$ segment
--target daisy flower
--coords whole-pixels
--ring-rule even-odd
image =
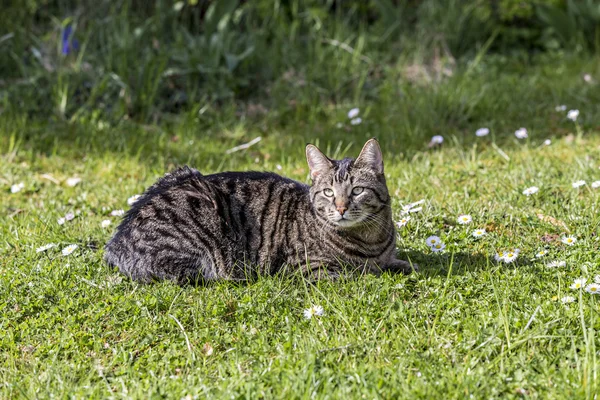
[[[550,139],[546,139],[545,141],[544,139],[543,145],[548,146],[552,144],[550,143],[552,143]]]
[[[528,133],[526,128],[524,128],[522,127],[515,131],[515,136],[519,139],[524,139],[528,137]]]
[[[407,216],[406,216],[396,223],[399,228],[406,226],[411,217]]]
[[[444,140],[443,136],[439,135],[436,135],[432,137],[430,142],[432,145],[441,144],[442,144]]]
[[[503,258],[502,256],[502,261],[505,263],[511,263],[517,259],[519,252],[517,251],[507,251],[509,252],[505,252]]]
[[[78,247],[78,245],[74,244],[73,244],[66,247],[62,250],[62,254],[65,256],[67,256],[73,253]]]
[[[539,251],[535,254],[536,259],[537,258],[541,258],[548,254],[548,251],[544,249]]]
[[[579,115],[579,110],[575,109],[571,110],[567,113],[567,118],[573,121],[576,121]]]
[[[358,117],[357,118],[351,119],[350,124],[353,125],[358,125],[362,123],[362,118]]]
[[[108,228],[106,227],[110,226],[111,222],[110,220],[106,219],[101,222],[101,227],[104,228]]]
[[[64,218],[66,221],[70,221],[74,219],[75,215],[74,213],[70,212],[66,214]]]
[[[441,239],[437,236],[434,235],[429,237],[426,240],[426,244],[431,247],[439,243],[442,243]]]
[[[499,262],[503,260],[505,253],[506,252],[500,251],[494,255],[494,260],[497,262]]]
[[[574,245],[577,241],[577,239],[573,236],[563,236],[561,240],[561,242],[570,246]]]
[[[594,189],[600,188],[600,181],[595,181],[591,183],[591,187]]]
[[[446,246],[443,242],[439,241],[441,242],[439,242],[435,244],[430,247],[433,252],[440,252],[444,250]]]
[[[128,205],[132,205],[142,196],[137,194],[128,198],[127,201]]]
[[[484,228],[480,228],[473,231],[472,236],[476,238],[480,238],[486,235],[487,234],[485,229]]]
[[[112,216],[120,216],[124,215],[124,210],[120,209],[118,210],[114,210],[109,214]]]
[[[591,294],[600,294],[600,284],[596,283],[591,283],[593,284],[590,284],[585,287],[586,292],[590,293]]]
[[[349,110],[347,115],[349,119],[353,119],[357,117],[360,111],[360,109],[358,108],[353,108]]]
[[[529,196],[538,192],[539,190],[539,188],[534,186],[527,188],[523,191],[523,194]]]
[[[54,247],[56,247],[56,244],[51,243],[37,248],[36,251],[37,253],[44,252]]]
[[[12,185],[10,190],[12,194],[20,192],[24,187],[25,185],[21,182],[22,183],[14,184]]]
[[[562,303],[573,303],[575,300],[575,298],[571,296],[565,296],[560,299]]]
[[[573,284],[569,287],[574,290],[583,288],[587,281],[585,278],[577,278],[579,279],[575,279]]]
[[[567,107],[566,105],[558,105],[555,107],[555,111],[558,112],[562,112],[566,111]]]
[[[309,308],[304,310],[303,312],[304,316],[306,319],[310,319],[314,316],[323,316],[324,314],[324,310],[322,306],[318,305],[314,305]]]
[[[600,275],[596,275],[594,278],[594,282],[597,283],[599,283],[600,285]]]
[[[480,128],[476,130],[475,134],[478,138],[479,137],[487,136],[490,132],[489,128]]]
[[[66,180],[66,185],[70,187],[73,187],[80,183],[82,179],[78,177],[71,177]]]
[[[468,224],[472,222],[472,218],[470,215],[464,214],[466,215],[460,215],[457,220],[459,224]]]
[[[63,217],[62,217],[58,219],[57,222],[59,225],[63,225],[66,221],[67,220]]]
[[[555,260],[546,264],[547,267],[551,268],[564,267],[566,266],[566,262],[561,260]]]
[[[574,188],[578,188],[582,186],[586,185],[586,181],[584,180],[579,180],[577,181],[572,183],[572,187]]]

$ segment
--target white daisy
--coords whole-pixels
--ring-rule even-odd
[[[497,262],[499,262],[503,260],[505,253],[504,251],[498,251],[494,256],[494,260]]]
[[[65,256],[72,254],[78,247],[78,245],[74,244],[73,244],[63,248],[62,253]]]
[[[62,217],[58,219],[57,222],[59,225],[63,225],[66,221],[67,220],[63,217]]]
[[[417,208],[412,208],[407,211],[410,213],[414,213],[422,211],[422,207],[415,207]]]
[[[440,252],[444,250],[446,246],[443,242],[439,241],[441,242],[439,242],[435,244],[430,247],[433,252]]]
[[[573,121],[576,121],[579,115],[579,110],[575,109],[571,110],[567,113],[567,118]]]
[[[600,284],[600,275],[596,275],[594,278],[594,282]]]
[[[536,259],[537,258],[541,258],[548,254],[548,251],[544,249],[539,251],[535,254]]]
[[[476,130],[475,134],[478,138],[479,137],[487,136],[490,132],[489,128],[480,128]]]
[[[460,215],[457,220],[459,224],[468,224],[472,222],[472,218],[470,215],[466,214],[462,215]]]
[[[546,139],[545,141],[544,139],[543,145],[546,146],[552,145],[550,144],[552,143],[550,139]]]
[[[314,316],[323,316],[324,314],[324,310],[322,306],[316,305],[314,305],[309,308],[304,310],[303,314],[305,318],[310,319]]]
[[[595,181],[591,183],[591,188],[595,189],[600,188],[600,181]]]
[[[561,239],[562,243],[566,244],[570,246],[574,245],[577,241],[577,239],[573,236],[563,236]]]
[[[80,183],[82,179],[78,177],[70,177],[72,178],[68,178],[66,181],[67,186],[73,187]]]
[[[106,219],[101,222],[101,226],[102,228],[106,228],[106,227],[110,226],[111,222],[110,220]]]
[[[124,210],[120,209],[118,210],[113,210],[110,215],[113,216],[120,216],[124,215]]]
[[[519,139],[524,139],[528,137],[528,133],[526,128],[524,128],[522,127],[515,131],[515,136]]]
[[[434,145],[437,144],[442,144],[444,140],[443,136],[439,135],[436,135],[432,137],[430,143]]]
[[[73,212],[70,212],[66,214],[64,218],[65,218],[66,221],[70,221],[74,219],[75,215]]]
[[[523,194],[529,196],[538,192],[539,190],[539,188],[534,186],[527,188],[523,191]]]
[[[592,74],[587,73],[583,75],[583,80],[588,83],[591,83],[593,80],[592,76],[590,75]]]
[[[362,123],[362,118],[358,117],[357,118],[351,119],[350,124],[353,125],[358,125]]]
[[[407,216],[406,216],[396,223],[399,228],[406,226],[411,217]]]
[[[581,289],[583,288],[587,281],[587,279],[583,278],[577,278],[579,279],[575,279],[573,284],[569,287],[574,290]]]
[[[572,183],[572,187],[574,188],[578,188],[582,186],[586,185],[586,181],[584,180],[579,180],[577,181]]]
[[[566,105],[559,105],[555,107],[555,111],[558,112],[562,112],[566,111],[567,107]]]
[[[591,294],[600,294],[600,284],[596,283],[591,283],[585,287],[586,292],[590,293]]]
[[[566,266],[566,262],[562,260],[555,260],[546,264],[547,267],[551,268],[564,267]]]
[[[360,111],[360,109],[358,108],[353,108],[351,109],[350,109],[347,115],[349,119],[353,119],[357,117]]]
[[[56,244],[51,243],[37,248],[36,251],[37,253],[44,252],[54,247],[56,247]]]
[[[426,240],[426,244],[431,247],[437,244],[442,242],[440,238],[437,236],[434,235],[429,237]]]
[[[142,196],[137,194],[128,198],[127,201],[128,205],[132,205]]]
[[[571,303],[575,302],[575,298],[571,296],[565,296],[560,299],[562,303]]]
[[[20,192],[24,187],[25,186],[24,183],[20,182],[22,183],[14,184],[12,185],[10,190],[12,194]]]
[[[480,238],[486,235],[487,234],[485,229],[484,228],[480,228],[473,231],[472,236],[476,238]]]
[[[503,258],[502,256],[502,261],[505,263],[511,263],[517,259],[519,252],[517,251],[507,251],[509,252],[505,252]]]

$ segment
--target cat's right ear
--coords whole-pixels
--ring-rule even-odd
[[[326,156],[315,146],[309,143],[306,147],[306,156],[310,172],[310,175],[313,180],[325,172],[329,171],[333,166],[331,160]]]

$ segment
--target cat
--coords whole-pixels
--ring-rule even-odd
[[[378,274],[384,271],[411,273],[417,266],[395,258],[396,236],[392,219],[391,200],[387,189],[380,146],[375,139],[369,139],[356,159],[333,160],[324,155],[315,145],[307,144],[306,155],[312,181],[311,186],[268,172],[226,172],[206,176],[187,166],[168,173],[147,190],[125,215],[115,234],[105,246],[105,260],[135,281],[148,282],[167,279],[180,283],[220,280],[244,280],[285,271],[299,270],[310,279],[337,278],[350,270]]]

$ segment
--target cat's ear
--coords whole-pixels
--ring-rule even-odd
[[[331,160],[326,156],[315,146],[309,143],[306,147],[306,156],[310,172],[310,175],[313,180],[318,176],[330,170],[333,166]]]
[[[373,170],[378,174],[382,174],[384,170],[383,167],[383,158],[380,146],[377,140],[373,138],[367,141],[364,146],[356,160],[354,164],[358,166],[369,168]]]

